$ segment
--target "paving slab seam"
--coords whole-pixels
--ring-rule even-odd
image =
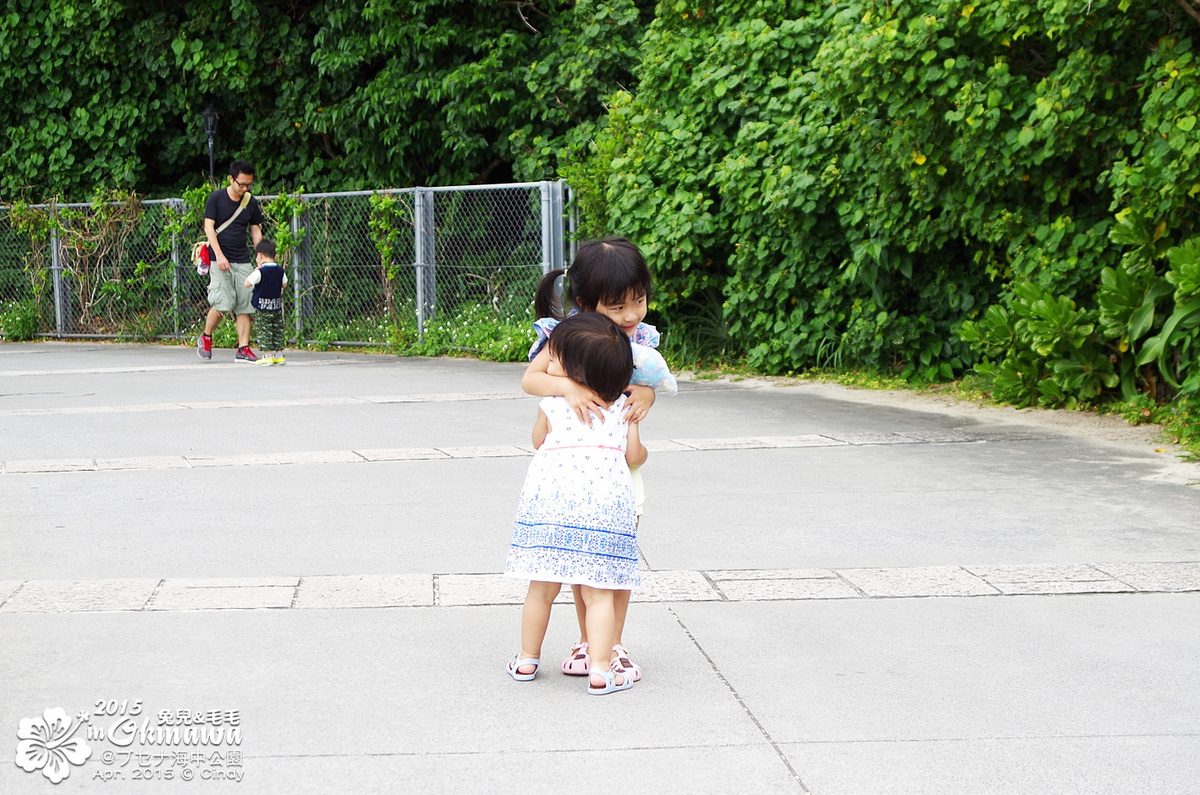
[[[1200,732],[1175,732],[1115,733],[1055,734],[1040,734],[989,736],[909,738],[872,738],[786,741],[780,744],[787,746],[857,745],[922,744],[960,744],[986,742],[1025,742],[1031,740],[1088,740],[1182,738],[1200,737]]]
[[[612,754],[614,749],[606,748],[595,749],[583,748],[541,748],[533,750],[507,749],[500,751],[477,750],[415,751],[386,751],[349,754],[322,753],[302,754],[256,754],[242,753],[245,760],[331,759],[388,758],[435,757],[472,757],[501,756],[508,758],[516,756],[539,757],[549,755],[590,754]],[[712,743],[708,744],[681,744],[620,746],[620,753],[729,749],[753,749],[761,746],[756,743]]]
[[[799,787],[801,792],[811,795],[811,790],[807,787],[802,778],[780,746],[731,683],[723,674],[720,668],[687,626],[679,615],[671,607],[668,611],[676,621],[685,634],[708,663],[715,676],[729,691],[749,719],[768,743]]]
[[[397,404],[487,401],[500,400],[533,399],[519,391],[505,392],[458,393],[440,393],[313,398],[297,398],[266,400],[228,401],[173,401],[161,403],[49,408],[10,409],[0,410],[0,417],[37,417],[94,414],[138,413],[169,411],[243,410],[247,408],[282,408],[343,406],[348,405],[367,406]]]
[[[0,371],[0,377],[14,377],[31,376],[35,377],[73,375],[97,375],[158,372],[188,370],[202,367],[206,369],[223,369],[252,370],[257,368],[247,368],[244,363],[235,361],[225,362],[193,362],[185,364],[161,365],[145,365],[122,367],[90,368],[43,370],[18,370]],[[288,363],[287,368],[342,365],[355,364],[353,360],[327,360],[293,361]]]
[[[351,464],[405,461],[523,457],[532,456],[534,452],[527,444],[448,447],[331,450],[225,455],[194,455],[100,458],[24,459],[0,461],[0,475],[65,473],[249,466],[282,466],[312,464]],[[787,438],[761,439],[750,437],[732,437],[721,439],[673,439],[648,441],[646,445],[651,453],[712,452],[741,450],[794,449],[801,447],[854,447],[905,444],[937,445],[948,442],[915,440],[904,441],[886,440],[846,442],[828,437],[828,444],[813,443],[799,444],[788,443]],[[974,440],[994,443],[998,440]]]
[[[633,600],[640,603],[753,602],[777,601],[931,599],[1013,596],[1076,596],[1130,594],[1184,594],[1200,592],[1200,561],[1149,563],[1069,564],[922,567],[879,569],[704,570],[643,570],[643,587],[633,592]],[[420,607],[480,607],[520,605],[525,598],[525,582],[493,573],[411,573],[390,575],[315,575],[257,578],[192,578],[0,581],[0,613],[157,612],[254,609],[338,609]],[[569,589],[558,596],[561,603],[570,602]],[[1123,575],[1120,580],[1103,569]]]

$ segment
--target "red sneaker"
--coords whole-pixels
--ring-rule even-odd
[[[236,351],[235,360],[253,363],[257,361],[258,357],[251,349],[249,346],[243,346]]]
[[[197,354],[201,359],[210,360],[212,355],[212,338],[208,335],[201,335],[198,340],[197,347]]]

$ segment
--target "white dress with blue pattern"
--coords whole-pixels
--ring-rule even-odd
[[[580,422],[563,397],[544,397],[539,406],[549,419],[550,430],[530,465],[520,497],[504,575],[538,581],[588,585],[595,588],[625,590],[640,586],[633,494],[625,457],[627,428],[623,396],[607,410],[603,423],[596,422],[592,428]]]

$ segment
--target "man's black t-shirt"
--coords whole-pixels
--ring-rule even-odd
[[[232,224],[217,236],[218,242],[228,261],[244,263],[254,262],[247,244],[247,233],[250,226],[263,224],[262,213],[256,198],[251,196],[249,204]],[[226,188],[215,190],[208,198],[205,205],[204,218],[214,220],[214,228],[218,228],[228,220],[239,207],[239,203],[230,198]]]

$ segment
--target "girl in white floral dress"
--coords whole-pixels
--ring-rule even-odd
[[[520,499],[504,574],[531,581],[522,612],[521,651],[506,666],[510,675],[520,682],[535,678],[552,605],[563,583],[580,584],[593,660],[609,661],[615,633],[614,590],[628,590],[640,585],[634,501],[628,466],[640,466],[648,455],[638,436],[638,425],[626,418],[624,393],[634,367],[628,337],[612,320],[598,313],[584,313],[567,318],[558,325],[548,343],[553,372],[587,386],[605,401],[600,421],[582,422],[563,396],[542,399],[532,436],[537,452],[528,471]],[[617,668],[591,665],[587,692],[599,695],[631,688],[635,680]]]

